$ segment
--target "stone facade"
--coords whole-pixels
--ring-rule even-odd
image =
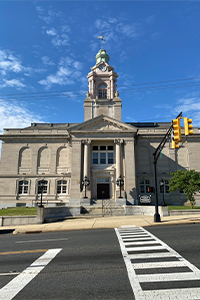
[[[44,180],[43,201],[50,203],[67,203],[71,205],[79,205],[85,201],[89,204],[92,200],[108,198],[119,203],[120,188],[115,183],[121,174],[124,184],[120,192],[126,204],[134,205],[139,204],[139,195],[150,195],[149,187],[154,186],[153,153],[171,125],[170,123],[125,123],[121,121],[121,112],[122,102],[116,89],[117,75],[109,64],[109,58],[104,50],[100,50],[97,56],[97,62],[88,75],[89,89],[84,104],[84,123],[77,123],[51,124],[33,123],[30,127],[21,129],[4,129],[4,133],[0,137],[3,142],[2,149],[0,171],[0,207],[23,205],[34,205],[41,198],[41,180]],[[188,142],[181,144],[179,149],[171,150],[171,144],[167,142],[157,163],[159,204],[163,202],[163,190],[166,204],[181,204],[185,202],[185,196],[177,192],[172,194],[168,193],[168,181],[170,177],[170,172],[180,169],[194,169],[200,172],[200,156],[199,152],[200,128],[194,128],[194,134],[188,138]],[[90,183],[85,187],[82,182],[86,176]],[[164,187],[160,188],[159,183],[162,178],[164,182]],[[155,195],[151,193],[152,204],[155,200]],[[86,192],[88,198],[83,201]],[[197,204],[200,199],[197,195]]]

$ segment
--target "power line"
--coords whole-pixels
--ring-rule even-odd
[[[200,77],[190,77],[192,78],[179,79],[162,81],[158,81],[145,83],[141,83],[128,85],[118,86],[120,93],[131,93],[148,91],[155,90],[167,89],[176,88],[189,87],[196,86],[200,85],[200,81],[192,82],[186,82],[186,81],[200,79]],[[66,99],[67,97],[72,99],[75,98],[82,98],[85,91],[87,90],[81,89],[75,89],[73,90],[48,91],[42,92],[19,93],[5,94],[0,94],[1,100],[6,101],[11,100],[9,101],[26,100],[24,101],[31,100],[42,100],[49,99],[47,100],[62,99]],[[170,84],[157,85],[155,84],[160,84],[158,83],[172,83]],[[131,89],[127,89],[127,87],[134,87]],[[146,86],[145,88],[145,85],[152,85],[150,86]],[[174,82],[180,82],[178,83],[174,83]],[[183,81],[185,82],[182,82],[179,81]]]

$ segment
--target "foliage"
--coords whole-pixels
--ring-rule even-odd
[[[11,207],[13,208],[0,209],[0,216],[15,216],[32,215],[36,215],[37,213],[37,207]]]
[[[194,195],[200,190],[200,172],[196,172],[195,170],[179,170],[171,174],[172,176],[169,182],[170,189],[168,190],[171,192],[175,192],[176,190],[181,191],[183,191],[189,201],[190,201],[191,207],[192,208],[194,207],[195,203]]]

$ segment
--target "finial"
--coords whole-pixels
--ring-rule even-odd
[[[87,98],[91,97],[90,96],[89,90],[86,94]]]
[[[115,93],[115,97],[119,97],[119,92],[117,90]]]
[[[102,50],[103,48],[103,43],[105,40],[105,36],[101,35],[102,36],[98,36],[98,40],[99,38],[101,40]]]

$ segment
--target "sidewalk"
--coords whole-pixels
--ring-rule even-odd
[[[12,234],[34,233],[49,232],[71,230],[99,229],[122,227],[120,226],[134,225],[138,227],[151,226],[173,225],[188,224],[193,224],[200,223],[200,215],[194,214],[190,215],[171,216],[161,217],[161,222],[154,223],[154,216],[138,215],[125,216],[121,216],[89,217],[83,217],[69,218],[63,221],[50,223],[41,224],[25,225],[18,226],[0,227],[0,234],[7,230],[14,230]]]

